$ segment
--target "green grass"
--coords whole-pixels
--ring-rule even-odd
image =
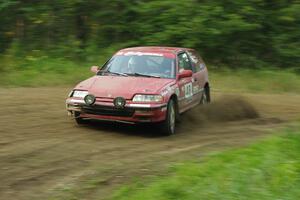
[[[300,75],[293,70],[273,69],[267,69],[240,69],[234,70],[224,69],[220,70],[214,69],[210,70],[210,80],[212,84],[212,88],[215,89],[225,91],[227,90],[241,92],[252,92],[283,93],[300,93]]]
[[[5,61],[1,63],[2,67],[2,72],[0,71],[1,78],[0,79],[0,83],[2,87],[20,87],[18,86],[27,87],[52,86],[74,84],[92,75],[93,74],[89,71],[90,65],[87,64],[77,63],[64,59],[54,59],[46,58],[40,57],[42,58],[34,59],[30,60],[30,58],[24,59],[11,60]]]
[[[88,61],[73,61],[67,58],[53,58],[43,55],[33,55],[22,58],[18,58],[8,55],[0,57],[0,83],[1,87],[31,87],[48,86],[69,85],[73,85],[86,78],[93,75],[90,71],[90,66],[103,63],[110,56],[108,55],[97,58],[93,58]],[[300,93],[300,75],[291,70],[267,69],[243,69],[231,70],[224,68],[220,69],[216,69],[209,67],[210,82],[213,89],[217,89],[222,91],[253,92],[257,92],[280,93],[285,92]]]
[[[300,131],[299,130],[288,130],[280,136],[273,136],[269,138],[245,148],[237,149],[211,155],[198,162],[188,162],[179,164],[170,169],[170,173],[164,177],[157,177],[147,181],[143,180],[128,186],[123,186],[120,190],[115,193],[113,199],[120,200],[173,200],[177,199],[192,200],[198,199],[217,200],[250,199],[269,200],[279,199],[284,200],[293,200],[300,199]]]

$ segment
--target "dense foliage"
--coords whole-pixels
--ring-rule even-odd
[[[15,54],[19,56],[33,54],[38,51],[47,52],[47,55],[86,59],[86,55],[97,54],[108,49],[115,50],[122,47],[144,45],[160,45],[192,47],[200,51],[207,61],[214,64],[224,64],[233,67],[257,67],[269,65],[283,67],[298,67],[300,62],[300,0],[237,0],[233,1],[225,0],[186,0],[182,1],[166,0],[51,0],[44,1],[28,0],[0,0],[0,54]]]

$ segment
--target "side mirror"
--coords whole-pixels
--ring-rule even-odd
[[[90,68],[91,72],[96,73],[99,71],[99,66],[93,66]]]
[[[179,79],[183,78],[192,77],[193,73],[192,70],[182,70],[179,74]]]

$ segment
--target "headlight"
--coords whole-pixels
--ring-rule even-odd
[[[74,90],[73,94],[73,98],[74,97],[84,98],[87,94],[88,96],[88,91],[84,91]]]
[[[133,102],[159,102],[163,101],[163,97],[160,95],[135,95],[133,99]]]

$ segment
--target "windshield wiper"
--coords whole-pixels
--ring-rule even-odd
[[[116,72],[106,71],[99,71],[99,73],[104,74],[102,73],[107,73],[121,76],[129,76],[127,74],[123,73]]]
[[[138,73],[125,73],[126,75],[135,76],[149,77],[154,78],[162,78],[160,76],[150,75]]]

